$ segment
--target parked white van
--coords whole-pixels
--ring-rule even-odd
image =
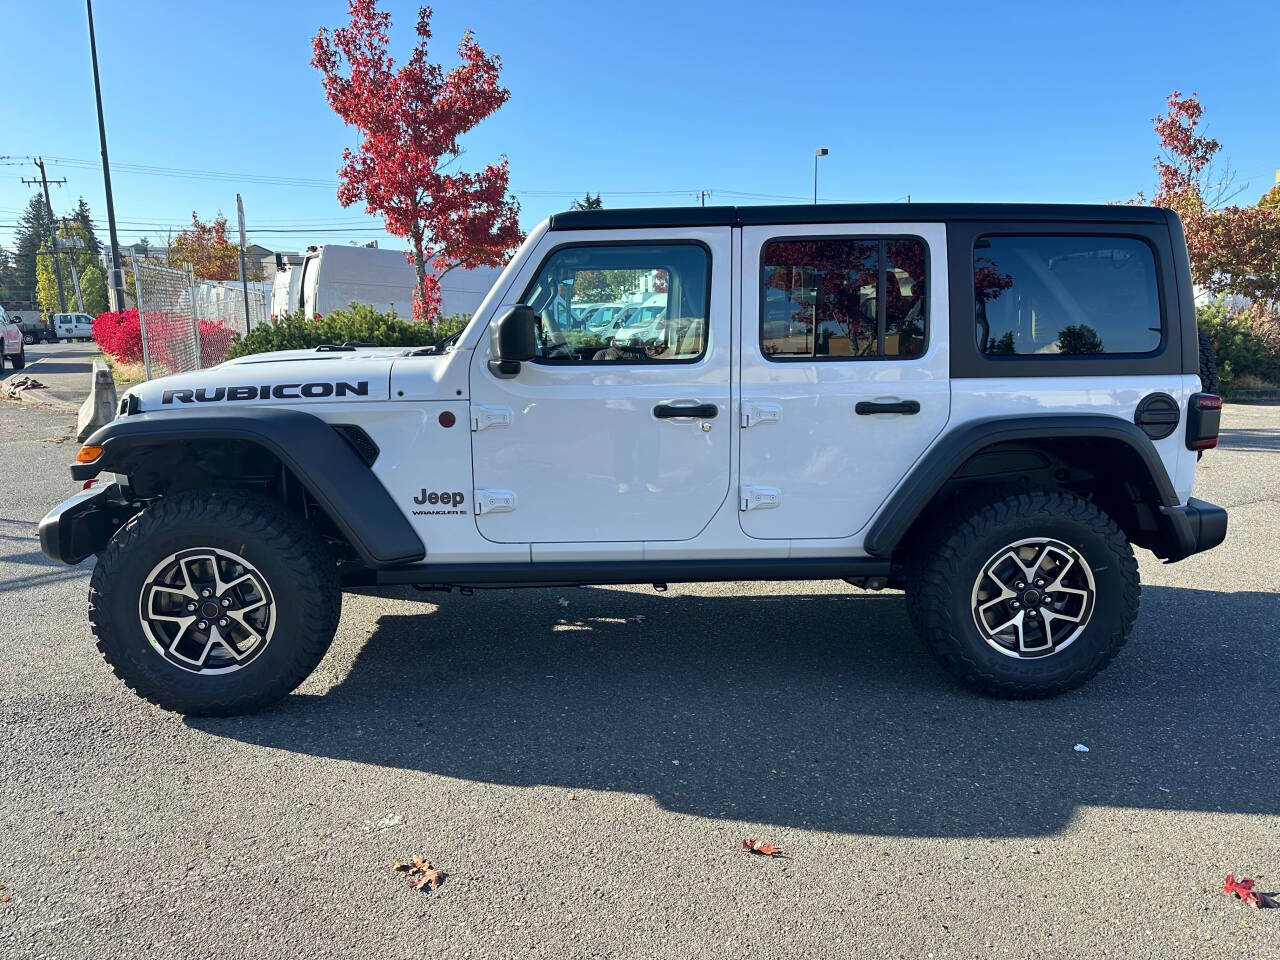
[[[302,270],[291,265],[276,273],[273,284],[270,308],[270,316],[273,321],[279,317],[296,312],[302,308],[300,301]]]
[[[400,317],[412,317],[412,298],[415,281],[414,270],[401,250],[334,245],[308,247],[302,266],[292,268],[291,273],[299,273],[296,299],[290,282],[290,296],[308,318],[345,308],[352,302],[370,305],[383,313],[393,309]],[[473,314],[501,272],[501,268],[483,267],[470,270],[457,269],[449,271],[441,281],[443,315]]]

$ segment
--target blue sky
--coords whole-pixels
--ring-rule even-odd
[[[1280,85],[1276,81],[1280,5],[1273,3],[1154,3],[787,3],[652,0],[646,3],[438,1],[432,58],[452,64],[457,40],[469,26],[486,48],[501,55],[511,101],[467,138],[464,163],[474,167],[506,152],[526,228],[587,190],[603,193],[606,206],[695,204],[697,190],[711,190],[710,204],[803,201],[811,194],[814,148],[830,149],[820,168],[820,195],[831,201],[1027,201],[1106,202],[1152,188],[1155,141],[1149,125],[1170,89],[1199,90],[1209,125],[1252,200],[1271,185],[1280,162]],[[377,220],[334,199],[340,152],[356,138],[328,108],[309,54],[316,28],[344,21],[346,0],[295,2],[96,0],[95,16],[117,212],[123,243],[181,227],[191,212],[235,214],[235,192],[243,194],[252,242],[293,251],[309,243],[386,239]],[[53,194],[59,215],[83,193],[100,222],[106,224],[84,6],[79,0],[0,0],[0,157],[0,221],[0,245],[11,245],[12,226],[30,194],[19,178],[36,175],[25,155],[44,154],[51,175],[69,180]],[[416,3],[384,2],[394,17],[393,48],[402,60],[411,42]],[[142,172],[139,165],[195,172],[177,177]]]

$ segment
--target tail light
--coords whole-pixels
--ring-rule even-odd
[[[1208,393],[1195,393],[1189,399],[1186,444],[1189,450],[1202,451],[1216,447],[1218,443],[1221,413],[1223,402],[1220,396]]]

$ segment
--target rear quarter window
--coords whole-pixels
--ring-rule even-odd
[[[1022,356],[1143,355],[1159,350],[1163,336],[1162,313],[1154,253],[1147,243],[1134,237],[1073,235],[987,236],[976,238],[973,254],[976,345],[984,356]]]

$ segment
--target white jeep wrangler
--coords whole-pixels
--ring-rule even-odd
[[[456,588],[832,578],[866,588],[900,587],[921,640],[958,679],[996,696],[1044,697],[1079,685],[1107,664],[1125,641],[1138,611],[1139,579],[1132,544],[1172,562],[1222,542],[1226,511],[1190,497],[1198,455],[1216,444],[1221,400],[1204,389],[1184,234],[1175,213],[1155,208],[916,204],[584,211],[559,214],[535,228],[461,335],[434,348],[380,350],[345,344],[251,357],[133,387],[121,400],[119,416],[88,439],[71,471],[78,482],[115,474],[55,508],[40,525],[44,553],[71,564],[97,553],[88,613],[99,648],[121,679],[153,703],[187,713],[233,713],[257,708],[293,690],[323,658],[338,623],[342,589],[389,583]],[[584,303],[661,303],[665,319],[657,338],[622,342],[582,321]]]

